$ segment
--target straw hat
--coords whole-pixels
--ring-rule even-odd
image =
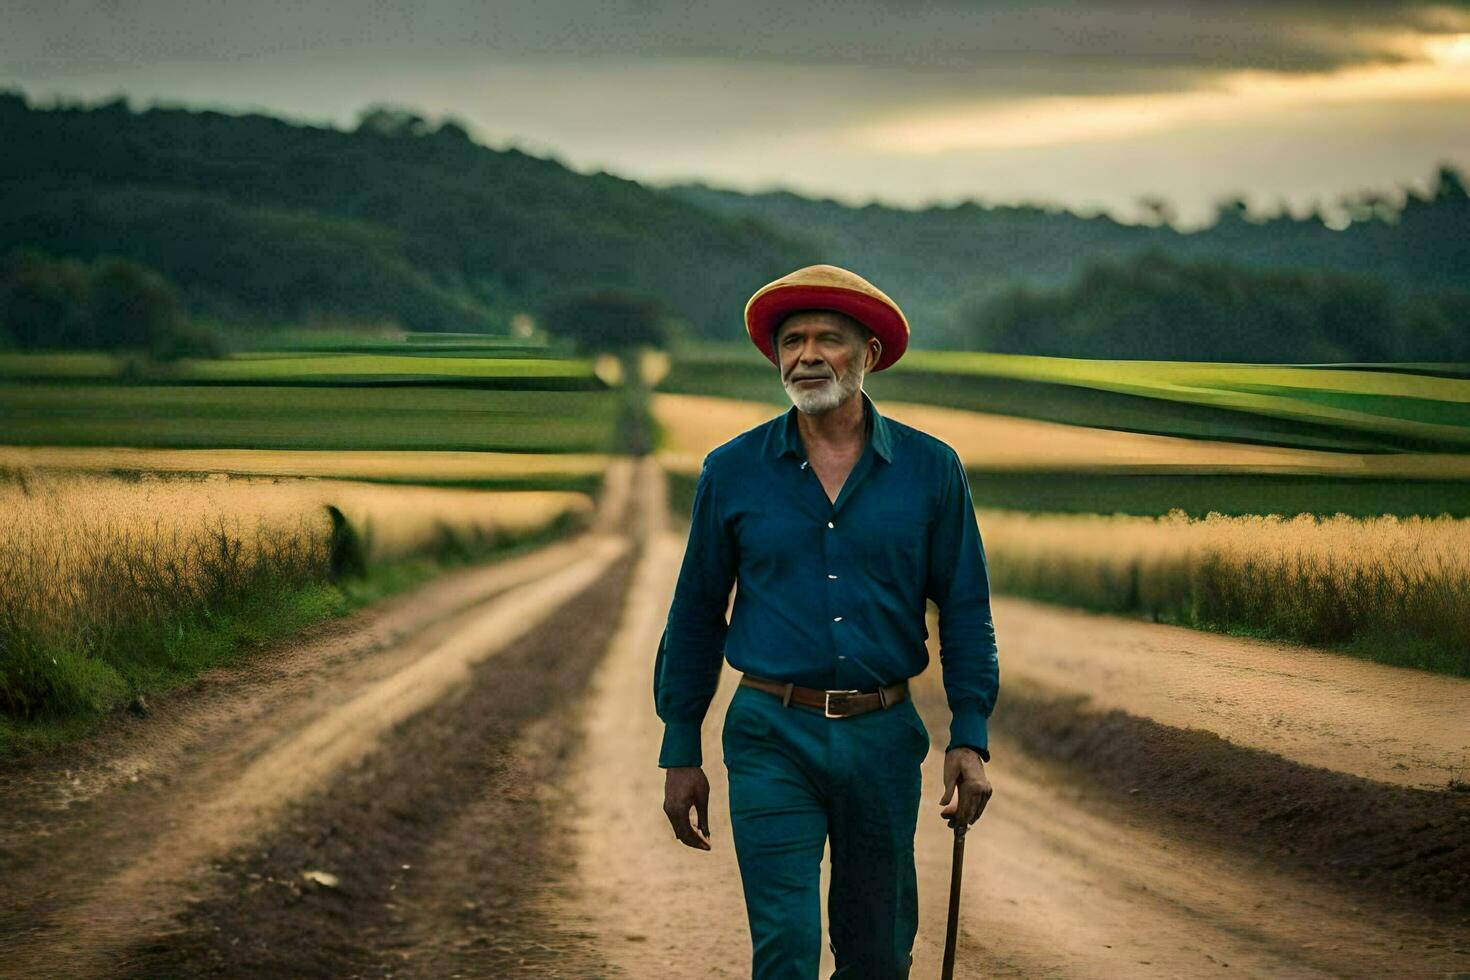
[[[833,265],[817,264],[796,270],[762,287],[747,302],[744,313],[748,334],[757,347],[771,362],[779,364],[772,342],[773,331],[786,316],[796,311],[810,309],[831,309],[850,315],[867,326],[881,342],[882,352],[874,371],[883,370],[898,360],[907,348],[910,326],[897,304],[879,289],[857,274]]]

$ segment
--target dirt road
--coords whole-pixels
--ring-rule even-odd
[[[657,470],[615,470],[594,533],[490,568],[461,572],[317,630],[234,671],[222,671],[50,761],[0,767],[0,974],[8,976],[748,976],[749,939],[731,840],[718,730],[735,678],[728,670],[704,728],[706,768],[714,790],[712,853],[678,845],[662,813],[650,669],[684,542],[665,522]],[[1003,684],[992,735],[993,802],[968,839],[959,976],[1129,977],[1258,976],[1441,976],[1470,969],[1465,870],[1470,838],[1470,795],[1424,789],[1462,748],[1437,722],[1466,689],[1412,674],[1390,689],[1370,683],[1354,661],[1264,660],[1273,645],[1221,646],[1199,634],[1003,601],[997,605]],[[952,838],[937,813],[946,715],[936,662],[914,685],[935,744],[927,762],[919,839],[921,921],[914,977],[938,975]],[[1294,817],[1242,819],[1236,804],[1265,785]],[[1382,825],[1355,823],[1335,808],[1336,793],[1367,803]],[[1417,735],[1376,753],[1390,716]],[[1310,721],[1271,741],[1272,717]],[[1408,852],[1384,852],[1380,838],[1408,840]],[[1444,879],[1443,901],[1420,887]],[[1215,728],[1227,740],[1181,727]]]
[[[1063,766],[1028,753],[1001,729],[993,743],[996,762],[988,768],[997,793],[967,844],[967,889],[962,910],[962,976],[1186,977],[1236,970],[1236,975],[1289,977],[1434,976],[1470,968],[1470,931],[1453,923],[1428,924],[1410,912],[1395,913],[1253,861],[1244,868],[1238,850],[1207,838],[1189,841],[1147,825]],[[627,761],[656,759],[661,729],[650,702],[652,659],[682,552],[682,538],[662,530],[643,554],[614,644],[593,681],[589,737],[570,778],[595,805],[579,807],[577,887],[559,913],[587,926],[610,964],[631,976],[748,976],[749,938],[731,841],[718,726],[738,677],[727,667],[704,729],[705,770],[713,786],[713,851],[698,852],[678,844],[656,806],[662,792],[662,771]],[[916,848],[920,872],[921,925],[913,976],[939,974],[953,837],[938,814],[947,713],[936,668],[916,683],[918,704],[936,744],[926,761],[924,806]],[[1034,640],[1057,622],[1073,624],[1066,649],[1094,648],[1100,661],[1115,652],[1096,623],[1081,624],[1069,611],[1008,604],[996,615],[1000,637],[1026,636],[1014,673],[1024,677],[1041,648]],[[1189,648],[1172,630],[1122,622],[1107,625],[1133,638],[1133,650]],[[1326,746],[1342,732],[1325,724],[1335,702],[1304,698],[1301,715],[1323,721],[1316,740]],[[1318,683],[1373,708],[1375,695],[1322,675]],[[1379,691],[1380,706],[1394,705],[1413,689],[1413,675]],[[1163,689],[1176,695],[1191,689],[1188,677],[1174,676]],[[1441,697],[1418,706],[1431,721],[1445,708]],[[1428,722],[1417,729],[1429,745],[1445,740]],[[1461,838],[1470,847],[1470,807],[1462,807]],[[1413,727],[1416,706],[1395,708]],[[1440,692],[1440,678],[1425,678],[1425,691]],[[1198,685],[1213,684],[1214,674],[1200,670]],[[1228,704],[1215,713],[1237,724]],[[1370,716],[1342,721],[1376,725]],[[827,950],[823,975],[834,966]],[[1304,732],[1292,747],[1314,739]],[[1220,671],[1238,669],[1228,658]]]

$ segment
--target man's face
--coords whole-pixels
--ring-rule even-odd
[[[776,343],[781,380],[790,398],[799,411],[809,414],[820,414],[836,408],[860,389],[866,373],[877,359],[882,346],[848,318],[832,311],[813,310],[793,313],[777,328]]]

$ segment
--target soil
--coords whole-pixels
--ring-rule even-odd
[[[555,805],[560,765],[577,737],[576,706],[590,671],[606,645],[626,581],[626,561],[562,610],[588,626],[570,639],[559,620],[548,620],[511,651],[476,666],[469,684],[394,731],[394,751],[376,754],[297,806],[267,840],[236,852],[220,863],[213,896],[183,911],[172,934],[135,945],[122,958],[123,972],[135,977],[232,976],[587,976],[601,968],[596,949],[543,914],[551,883],[566,877],[568,834],[564,810]],[[315,870],[336,878],[329,888],[302,877]]]
[[[1001,723],[1026,751],[1081,771],[1103,799],[1124,804],[1131,818],[1147,820],[1180,837],[1228,842],[1260,865],[1295,872],[1315,883],[1331,882],[1381,907],[1430,908],[1470,923],[1470,792],[1435,791],[1381,783],[1230,743],[1211,731],[1175,728],[1117,710],[1092,711],[1073,699],[1013,685]]]

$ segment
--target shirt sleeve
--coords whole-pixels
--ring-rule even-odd
[[[988,723],[998,696],[999,674],[997,650],[990,603],[988,567],[964,468],[951,450],[942,481],[937,518],[931,528],[927,595],[939,608],[940,655],[943,681],[952,717],[948,750],[964,745],[976,749],[984,761],[989,762]]]
[[[720,510],[715,478],[707,457],[698,480],[694,496],[689,536],[666,626],[655,659],[653,686],[656,712],[665,725],[659,761],[660,768],[702,765],[701,725],[718,686],[728,628],[726,612],[737,569],[735,542]]]

